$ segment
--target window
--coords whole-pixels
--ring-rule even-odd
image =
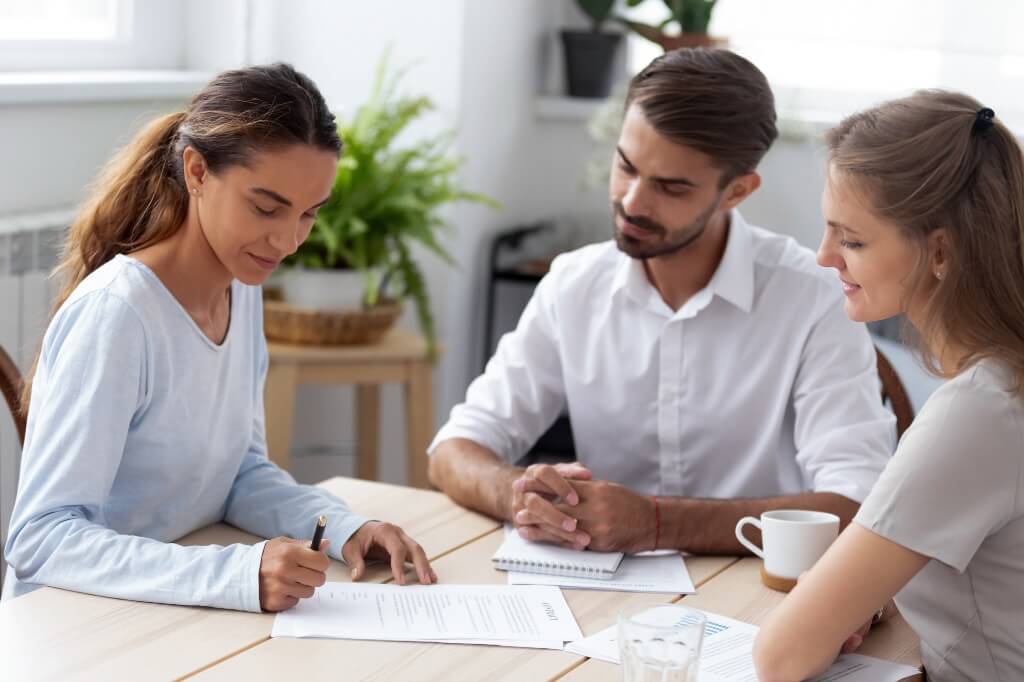
[[[1024,21],[1024,3],[1013,0],[973,0],[969,3],[946,0],[718,0],[709,32],[729,39],[729,47],[757,64],[771,80],[780,112],[816,112],[834,118],[885,99],[923,88],[944,88],[964,91],[991,107],[1006,121],[1024,123],[1024,47],[1018,36]],[[631,69],[636,72],[660,52],[660,48],[631,35]],[[666,13],[663,3],[649,0],[636,8],[645,14],[640,20],[661,21]]]
[[[46,0],[24,1],[2,0],[0,4],[0,41],[110,41],[124,38],[128,28],[126,16],[129,5],[115,0]]]
[[[184,3],[159,0],[0,0],[0,71],[52,71],[154,69],[178,69],[183,65]]]

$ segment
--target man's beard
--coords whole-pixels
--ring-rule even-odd
[[[651,243],[634,238],[621,232],[613,222],[613,233],[618,248],[627,255],[636,259],[647,259],[670,255],[682,250],[694,243],[704,232],[714,214],[719,207],[722,195],[720,191],[711,204],[690,224],[681,228],[669,229],[654,221],[643,217],[631,217],[625,212],[621,202],[612,202],[613,212],[625,222],[654,234],[661,235],[662,239]]]

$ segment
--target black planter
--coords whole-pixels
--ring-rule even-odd
[[[562,30],[561,35],[564,48],[567,79],[569,95],[573,97],[599,98],[608,96],[612,83],[611,73],[615,54],[622,37],[620,33]]]

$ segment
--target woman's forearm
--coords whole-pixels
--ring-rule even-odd
[[[930,559],[888,540],[856,524],[851,525],[766,620],[755,643],[754,656],[760,678],[764,680],[801,680],[821,672],[833,661],[848,637],[871,619],[881,606],[886,604]]]

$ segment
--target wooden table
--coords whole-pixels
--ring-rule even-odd
[[[404,388],[409,485],[428,489],[426,450],[433,436],[433,417],[432,365],[424,337],[402,329],[394,329],[380,342],[374,345],[326,347],[268,343],[269,365],[265,388],[266,430],[269,458],[288,470],[294,415],[296,388],[301,384],[354,384],[356,395],[355,419],[357,438],[357,476],[367,480],[377,480],[379,449],[380,383],[400,383]]]
[[[0,680],[164,680],[188,676],[269,639],[274,615],[123,601],[43,587],[27,595],[0,603]],[[397,523],[419,541],[432,561],[500,527],[497,522],[457,506],[441,493],[336,477],[321,484],[364,515]],[[207,544],[254,543],[259,539],[229,526],[217,524],[180,539],[181,544]],[[348,573],[340,562],[332,562],[328,580],[349,581]],[[390,578],[389,570],[377,565],[368,572],[366,580],[380,583]]]
[[[0,605],[0,680],[62,679],[163,679],[191,677],[201,680],[390,680],[514,680],[529,679],[618,680],[619,667],[559,651],[463,645],[270,638],[273,615],[129,602],[44,588]],[[499,523],[456,506],[440,493],[337,477],[320,485],[345,497],[356,510],[373,517],[399,523],[424,546],[442,583],[505,583],[505,575],[491,568],[490,557],[503,539]],[[729,557],[689,557],[686,562],[699,594],[686,597],[684,603],[756,624],[783,598],[760,585],[758,575],[759,561]],[[566,598],[585,635],[591,635],[613,623],[618,610],[628,605],[657,604],[680,599],[672,595],[566,590]],[[899,618],[874,629],[864,645],[863,653],[917,665],[919,640]],[[256,538],[219,524],[192,534],[182,541],[189,544],[251,542]],[[389,572],[379,565],[367,574],[368,581],[390,582]],[[332,563],[329,580],[345,581],[349,578],[339,562]]]

